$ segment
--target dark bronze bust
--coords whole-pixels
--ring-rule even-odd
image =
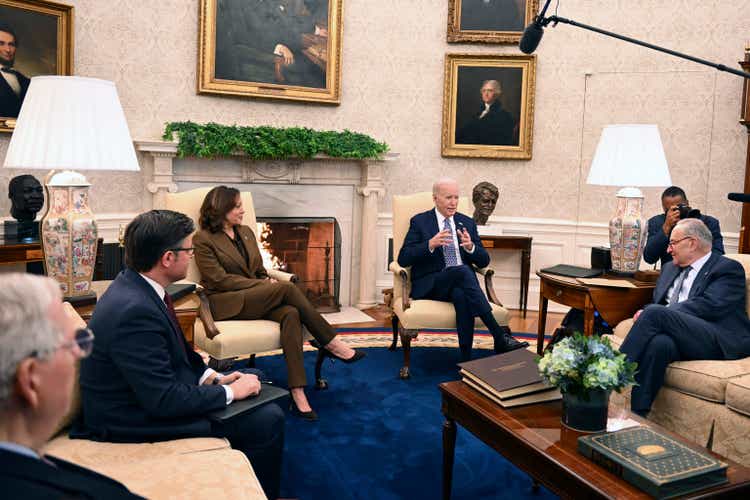
[[[488,182],[480,182],[473,188],[472,197],[472,201],[475,208],[473,215],[473,219],[477,225],[486,225],[488,219],[494,210],[499,197],[499,191],[496,186]]]
[[[11,215],[21,223],[34,221],[37,213],[42,207],[44,203],[44,196],[42,187],[38,180],[31,175],[20,175],[11,179],[9,183],[9,192],[8,196],[12,202],[11,211]]]

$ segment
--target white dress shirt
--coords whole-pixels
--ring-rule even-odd
[[[156,291],[157,295],[163,299],[167,291],[157,282],[143,274],[139,274]],[[207,367],[198,382],[198,385],[202,385],[208,377],[214,374],[221,376],[214,370]],[[226,396],[226,404],[228,405],[234,400],[233,391],[228,385],[222,385],[221,387],[225,390]]]
[[[22,89],[16,74],[12,73],[13,72],[0,71],[0,73],[17,96],[20,97]]]
[[[691,264],[690,263],[691,268],[684,280],[681,287],[677,302],[681,302],[687,299],[691,288],[701,269],[705,264],[711,255],[711,251],[705,255]],[[675,284],[673,283],[668,290],[666,297],[671,298]]]

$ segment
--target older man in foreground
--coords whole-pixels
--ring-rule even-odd
[[[74,320],[64,312],[58,283],[50,279],[28,274],[11,273],[2,275],[0,290],[0,474],[0,496],[11,499],[72,498],[111,499],[142,498],[131,493],[121,483],[82,467],[50,456],[41,455],[41,450],[70,409],[77,361],[91,352],[93,335],[89,329],[76,329]]]
[[[638,384],[632,390],[631,407],[634,412],[645,416],[663,383],[667,364],[680,360],[709,360],[738,359],[750,355],[750,323],[746,311],[746,296],[745,273],[741,264],[712,250],[712,233],[700,219],[684,219],[677,223],[671,233],[668,248],[673,260],[665,264],[654,291],[653,302],[635,315],[635,323],[619,349],[639,365],[636,380]]]

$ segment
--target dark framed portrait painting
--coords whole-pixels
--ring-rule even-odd
[[[198,86],[198,93],[235,95],[339,104],[340,99],[341,46],[342,36],[342,0],[200,0]]]
[[[442,138],[442,155],[448,157],[472,157],[529,160],[532,156],[532,144],[536,55],[527,55],[446,54]]]
[[[73,6],[45,0],[0,0],[0,83],[0,132],[12,132],[32,77],[42,75],[71,75],[73,68]]]
[[[539,7],[539,0],[449,0],[447,40],[451,42],[509,43],[518,43],[526,26],[534,19]]]

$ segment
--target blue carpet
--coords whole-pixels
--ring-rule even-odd
[[[459,378],[457,370],[458,350],[454,348],[430,348],[412,349],[411,380],[404,381],[397,378],[403,359],[403,351],[391,352],[384,348],[367,348],[367,358],[353,365],[326,362],[323,373],[331,385],[327,391],[306,390],[310,403],[320,416],[320,422],[307,422],[291,415],[287,417],[282,497],[297,497],[302,500],[325,499],[435,499],[441,497],[442,459],[442,417],[438,383]],[[456,446],[453,486],[453,499],[480,500],[508,498],[557,498],[547,490],[532,491],[530,478],[459,425]],[[286,367],[280,355],[257,358],[257,366],[276,384],[286,387]],[[314,352],[306,352],[305,359],[309,382],[313,382]],[[490,355],[491,351],[475,350],[475,358]]]

